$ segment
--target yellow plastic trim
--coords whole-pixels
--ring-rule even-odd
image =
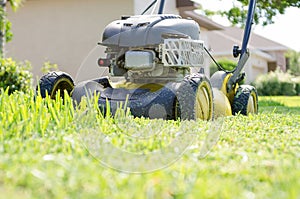
[[[214,117],[217,118],[217,117],[230,116],[232,115],[232,110],[231,105],[229,101],[227,96],[221,91],[216,88],[213,88],[214,98]]]
[[[204,81],[198,86],[196,94],[195,107],[195,117],[203,120],[211,120],[213,116],[213,97],[211,88],[208,82]]]
[[[227,74],[227,75],[224,79],[222,85],[221,90],[227,97],[227,84],[230,78],[230,77],[234,74],[231,73]]]
[[[224,94],[225,95],[226,95],[231,105],[233,102],[233,101],[236,91],[237,93],[238,84],[234,85],[234,87],[232,91],[231,92],[227,92],[227,84],[229,80],[233,74],[231,73],[229,73],[224,79],[222,85],[221,90]]]
[[[111,83],[111,84],[113,88],[117,88],[132,89],[148,89],[151,91],[149,92],[154,92],[164,87],[165,86],[164,84],[146,83],[142,84],[140,83],[136,83],[124,81],[119,81],[121,82]]]
[[[254,91],[251,91],[248,102],[247,107],[247,115],[251,114],[249,113],[253,114],[257,114],[258,113],[257,100],[258,102],[257,96]]]

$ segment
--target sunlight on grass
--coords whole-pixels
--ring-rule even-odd
[[[207,131],[210,127],[208,122],[198,121],[186,122],[155,120],[151,120],[140,118],[120,117],[118,121],[110,117],[103,117],[97,110],[97,104],[91,112],[86,110],[86,106],[75,108],[69,97],[63,102],[59,97],[55,100],[43,99],[31,93],[17,93],[10,95],[2,91],[0,97],[0,198],[231,198],[299,198],[300,176],[300,134],[299,130],[300,122],[299,109],[300,97],[260,97],[260,111],[258,115],[225,117],[219,141],[205,158],[199,158],[199,145],[205,134],[201,134],[187,149],[181,158],[168,167],[148,174],[131,174],[119,172],[103,166],[98,160],[94,158],[84,146],[80,132],[85,129],[99,129],[107,135],[116,135],[113,140],[114,145],[133,152],[144,150],[145,153],[164,147],[172,139],[179,127],[183,125],[190,129]],[[161,136],[159,140],[153,139],[149,142],[134,139],[134,136],[151,136],[161,130]],[[123,135],[117,134],[123,131]]]
[[[267,113],[271,113],[286,114],[300,115],[300,97],[298,96],[274,96],[268,97],[270,96],[266,96],[262,97],[259,97],[259,112]]]
[[[291,107],[300,107],[300,97],[298,96],[270,96],[265,96],[263,97],[259,97],[259,100],[262,101],[267,102],[274,103],[274,105],[279,105],[279,104],[284,106]]]

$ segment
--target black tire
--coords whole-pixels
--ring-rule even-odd
[[[74,86],[74,82],[70,75],[64,72],[58,71],[54,71],[48,73],[40,78],[39,83],[36,88],[36,93],[41,95],[42,98],[44,98],[48,95],[49,95],[51,99],[55,99],[56,94],[60,89],[60,93],[63,98],[64,90],[66,90],[70,96]]]
[[[82,100],[82,97],[87,97],[87,98],[93,97],[94,93],[97,92],[98,93],[98,92],[103,92],[106,87],[101,84],[103,82],[101,82],[102,79],[99,79],[98,82],[93,80],[88,80],[83,82],[78,83],[74,88],[72,93],[72,98],[74,100],[74,102],[76,102],[78,106],[78,104],[80,104],[81,101]],[[106,83],[104,82],[106,80],[106,78],[103,78],[103,81],[104,83]],[[100,80],[101,83],[98,83],[99,81]],[[107,80],[108,83],[108,80]]]
[[[241,85],[237,90],[237,91],[235,94],[232,106],[232,111],[233,115],[240,114],[245,115],[249,115],[250,113],[255,114],[259,113],[258,112],[258,96],[257,91],[253,86],[249,85]]]
[[[213,94],[211,85],[209,79],[205,75],[198,73],[193,74],[189,75],[184,79],[176,93],[175,114],[175,118],[179,118],[182,120],[194,120],[198,119],[207,120],[211,120],[213,117]]]

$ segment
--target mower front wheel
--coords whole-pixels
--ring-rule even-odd
[[[258,113],[258,95],[256,90],[253,86],[249,85],[241,85],[237,90],[236,94],[235,94],[232,106],[232,111],[233,115],[239,114],[239,113],[243,115],[256,114]]]
[[[212,88],[210,82],[206,76],[202,74],[197,73],[186,77],[179,88],[176,97],[177,99],[176,104],[175,117],[184,120],[196,120],[194,119],[211,120],[213,117],[213,95]]]
[[[64,91],[65,89],[68,93],[70,95],[74,87],[74,82],[69,74],[68,74],[64,72],[57,71],[53,71],[48,73],[40,78],[39,83],[36,89],[37,94],[40,94],[42,98],[44,98],[48,95],[49,95],[51,99],[55,99],[56,94],[59,90],[62,97],[64,96]]]

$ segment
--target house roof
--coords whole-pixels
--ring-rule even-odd
[[[178,8],[179,12],[180,15],[184,18],[190,18],[197,22],[200,26],[208,30],[222,30],[223,28],[223,26],[202,15],[197,14],[194,10],[196,9],[195,3],[193,1],[189,0],[176,0],[176,7]]]
[[[205,28],[210,31],[208,35],[210,43],[210,48],[215,51],[220,52],[224,52],[229,50],[227,49],[232,49],[233,44],[241,45],[244,33],[243,29],[235,27],[225,27],[219,24],[204,16],[199,14],[194,11],[196,8],[195,4],[193,0],[176,0],[176,6],[179,10],[180,15],[185,18],[191,18],[197,22],[201,27]],[[250,48],[254,49],[258,49],[262,51],[287,51],[289,48],[279,43],[254,33],[253,31],[252,31],[248,46]]]
[[[176,6],[177,8],[181,7],[194,6],[194,2],[193,2],[189,0],[176,0]]]
[[[224,27],[223,30],[217,31],[211,31],[208,35],[210,43],[210,48],[214,51],[220,52],[224,51],[228,51],[228,49],[232,49],[233,45],[236,44],[241,46],[242,41],[244,33],[244,30],[240,28],[234,27]],[[275,51],[287,51],[289,48],[279,43],[254,33],[252,30],[252,32],[249,41],[248,47],[251,49],[259,49],[259,50],[268,52]]]
[[[195,21],[202,27],[206,29],[211,31],[212,30],[222,30],[224,27],[221,25],[206,17],[202,15],[197,14],[194,10],[187,10],[179,9],[179,12],[182,17],[187,18],[191,18]]]

